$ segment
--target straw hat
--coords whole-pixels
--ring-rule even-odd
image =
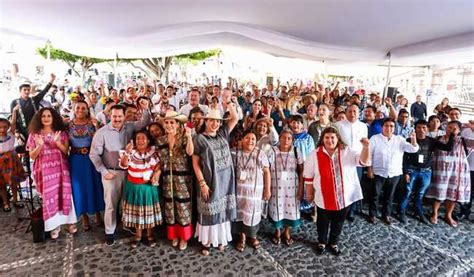
[[[182,123],[188,122],[186,121],[188,120],[187,117],[184,115],[178,114],[177,112],[172,110],[168,110],[165,115],[165,116],[160,118],[160,120],[173,119],[178,121]]]
[[[223,118],[222,117],[220,111],[216,109],[210,109],[204,118],[205,119],[210,119],[223,120],[227,120]]]

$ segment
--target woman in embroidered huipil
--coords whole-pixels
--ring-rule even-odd
[[[179,115],[174,111],[167,111],[165,116],[162,120],[166,135],[159,137],[156,143],[158,154],[161,162],[160,167],[162,179],[162,184],[164,204],[164,215],[167,226],[167,236],[173,247],[179,246],[180,251],[186,249],[188,240],[192,237],[193,229],[191,222],[192,218],[192,184],[193,180],[190,161],[190,158],[194,150],[190,129],[183,126],[187,119],[185,115]]]
[[[76,214],[78,218],[82,216],[82,222],[84,231],[90,230],[89,215],[95,214],[95,220],[97,225],[102,224],[101,212],[104,211],[105,204],[104,203],[103,188],[100,173],[96,170],[89,157],[90,148],[93,136],[96,130],[90,119],[89,107],[85,101],[81,100],[76,103],[74,110],[74,118],[69,125],[70,156],[69,156],[72,190]]]
[[[305,162],[303,174],[307,191],[306,193],[308,201],[315,201],[318,216],[317,220],[318,242],[317,251],[320,255],[326,252],[326,245],[329,245],[329,250],[335,255],[340,255],[341,251],[337,244],[349,206],[353,203],[363,198],[359,180],[357,176],[356,166],[368,166],[370,161],[369,154],[369,140],[364,137],[361,141],[363,148],[360,153],[346,146],[342,140],[336,128],[332,127],[327,127],[321,134],[321,138],[316,149],[311,153]]]
[[[198,135],[194,139],[194,143],[193,166],[199,186],[199,192],[197,195],[198,218],[196,228],[196,235],[202,244],[201,254],[207,256],[211,246],[218,247],[221,252],[232,238],[231,231],[231,223],[236,217],[235,180],[233,164],[229,147],[229,135],[237,123],[238,117],[235,105],[231,102],[227,104],[230,117],[226,124],[221,126],[222,118],[218,110],[210,110],[205,118],[204,132]]]
[[[448,152],[444,151],[436,150],[434,154],[432,181],[425,197],[433,199],[433,212],[429,221],[433,224],[437,224],[438,218],[438,212],[443,200],[446,208],[444,220],[452,227],[457,227],[457,223],[453,218],[452,214],[454,210],[456,202],[463,203],[469,202],[471,195],[471,184],[468,157],[474,146],[474,141],[459,136],[461,129],[461,123],[458,121],[450,121],[447,126],[445,135],[439,138],[442,143],[446,143],[451,135],[454,134],[454,144],[452,150]]]
[[[241,252],[245,250],[246,239],[249,239],[251,246],[256,249],[260,248],[260,243],[257,238],[257,234],[262,215],[262,199],[268,201],[270,197],[270,175],[268,159],[266,153],[260,149],[256,147],[257,140],[256,135],[253,131],[249,130],[244,132],[240,147],[233,153],[233,160],[235,168],[236,180],[236,191],[237,217],[235,227],[240,236],[239,242],[237,244],[236,249]]]
[[[74,233],[78,230],[74,224],[77,220],[73,203],[69,165],[67,158],[69,147],[67,131],[60,116],[53,108],[41,108],[35,115],[29,125],[29,137],[27,143],[27,147],[30,152],[30,156],[34,161],[32,173],[39,193],[41,194],[43,201],[43,217],[45,225],[45,231],[51,231],[51,239],[57,239],[61,229],[61,225],[70,224],[68,230],[70,233]]]
[[[278,146],[271,149],[270,154],[271,190],[271,197],[269,203],[269,216],[273,225],[276,230],[272,242],[278,245],[281,241],[281,230],[283,227],[283,239],[285,244],[289,246],[294,243],[291,237],[291,229],[297,228],[300,224],[300,200],[303,194],[303,160],[297,149],[292,146],[293,142],[293,137],[292,132],[288,130],[284,130],[280,135]]]

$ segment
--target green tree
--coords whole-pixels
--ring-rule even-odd
[[[183,63],[187,63],[189,62],[194,63],[198,61],[204,60],[210,57],[218,55],[222,51],[218,49],[213,49],[215,50],[203,51],[175,56],[146,58],[133,58],[125,59],[117,58],[117,63],[126,63],[142,71],[148,75],[154,75],[158,80],[167,79],[169,69],[174,60]],[[85,80],[85,76],[88,70],[95,64],[106,62],[113,67],[114,59],[102,59],[76,55],[63,50],[54,48],[51,45],[50,50],[50,56],[52,60],[59,60],[65,62],[77,76],[82,76],[82,79]],[[37,49],[37,53],[44,58],[47,58],[47,44],[45,47]],[[82,75],[75,68],[76,64],[81,65]],[[141,66],[136,64],[137,60],[141,62]]]
[[[143,71],[148,75],[153,74],[156,79],[160,80],[167,79],[170,66],[175,61],[179,63],[195,63],[220,54],[221,50],[217,49],[212,50],[196,52],[192,53],[179,55],[175,56],[161,57],[150,58],[140,59],[121,59],[121,61],[125,61],[134,67]],[[134,63],[138,60],[141,61],[142,65],[144,65],[146,69]]]
[[[51,60],[59,60],[65,62],[70,68],[77,76],[81,76],[83,80],[85,80],[86,74],[91,67],[95,64],[110,61],[110,59],[102,59],[76,55],[63,50],[54,48],[50,45],[50,56]],[[46,45],[42,48],[37,48],[37,53],[44,58],[47,58],[48,46]],[[79,73],[75,67],[78,63],[81,67],[82,74]]]

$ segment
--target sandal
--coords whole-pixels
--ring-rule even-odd
[[[284,241],[285,245],[290,246],[294,243],[294,239],[293,241],[292,237],[284,237]]]
[[[174,239],[171,241],[171,245],[174,247],[177,247],[179,242],[179,239]]]
[[[151,237],[147,237],[147,245],[152,248],[156,246],[156,242],[153,237],[154,236],[149,236]]]
[[[280,245],[281,241],[281,237],[279,236],[275,236],[270,240],[276,245]]]
[[[258,250],[261,246],[259,240],[256,238],[251,238],[251,244],[250,242],[251,247],[252,247],[256,250]]]
[[[138,245],[141,241],[141,237],[134,237],[131,242],[130,245],[132,249],[136,249],[138,246]]]
[[[87,232],[88,231],[91,229],[91,225],[89,224],[83,224],[83,230]]]
[[[179,250],[180,250],[182,251],[187,249],[187,241],[183,240],[180,240],[179,245]]]
[[[210,252],[210,247],[207,247],[203,245],[200,251],[200,253],[204,256],[209,256]]]
[[[430,219],[430,223],[433,224],[437,224],[438,222],[438,221],[437,217],[435,217],[431,216]]]
[[[11,212],[12,210],[10,204],[6,204],[5,206],[4,204],[3,211],[6,212]]]
[[[246,240],[245,236],[241,236],[236,246],[236,250],[240,252],[243,252],[245,250],[246,246]]]
[[[50,236],[52,240],[56,240],[59,236],[61,230],[61,226],[58,226],[57,228],[51,231],[50,232]]]
[[[71,224],[67,227],[69,228],[67,229],[70,234],[74,234],[77,233],[77,226],[75,224]]]

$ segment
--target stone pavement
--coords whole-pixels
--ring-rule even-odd
[[[118,232],[118,242],[112,247],[105,246],[103,242],[103,227],[96,227],[88,232],[79,231],[76,235],[70,235],[63,231],[57,241],[48,240],[44,243],[33,244],[31,233],[24,234],[28,221],[18,222],[16,212],[8,214],[0,211],[0,276],[148,276],[152,275],[169,276],[201,276],[205,275],[222,276],[237,276],[264,275],[270,276],[351,275],[402,275],[406,276],[425,275],[449,275],[472,276],[474,272],[474,235],[472,223],[462,222],[458,228],[451,228],[441,219],[437,226],[430,227],[422,224],[411,218],[408,224],[402,225],[397,222],[391,226],[386,226],[380,221],[375,225],[370,225],[361,217],[356,217],[355,223],[346,222],[339,244],[344,252],[344,256],[336,257],[329,254],[317,256],[314,251],[316,240],[315,224],[306,221],[294,234],[295,244],[290,247],[284,245],[274,246],[270,240],[272,230],[268,222],[263,225],[260,233],[262,248],[256,251],[248,247],[243,253],[237,252],[231,244],[223,253],[213,248],[210,256],[204,257],[199,254],[199,245],[194,241],[186,251],[182,252],[175,249],[164,239],[164,230],[155,233],[159,243],[154,249],[141,244],[136,250],[131,250],[128,243],[131,235],[123,230]]]

